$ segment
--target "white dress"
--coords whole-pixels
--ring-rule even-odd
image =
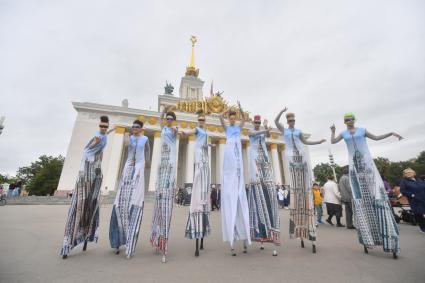
[[[228,241],[232,247],[235,240],[247,240],[248,244],[251,244],[249,222],[249,213],[244,181],[243,166],[241,143],[241,131],[239,126],[226,126],[226,135],[227,139],[224,151],[224,156],[221,183],[221,207],[222,225],[223,241]]]

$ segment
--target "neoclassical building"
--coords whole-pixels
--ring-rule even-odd
[[[128,103],[125,99],[121,106],[115,106],[84,102],[73,102],[73,107],[77,111],[77,115],[56,194],[65,194],[73,190],[82,156],[84,146],[98,128],[98,121],[100,116],[105,115],[109,116],[111,126],[117,125],[116,130],[108,136],[108,143],[104,151],[102,170],[104,175],[101,193],[106,194],[117,189],[119,179],[126,157],[126,149],[124,145],[124,135],[126,127],[130,127],[136,118],[144,122],[144,133],[149,139],[151,150],[151,165],[149,169],[145,169],[145,187],[147,191],[155,191],[155,186],[160,155],[160,105],[168,105],[173,107],[177,117],[176,125],[182,130],[196,127],[197,121],[196,111],[201,108],[206,114],[206,123],[209,134],[210,142],[217,145],[210,148],[210,158],[211,184],[220,185],[221,169],[226,139],[224,131],[216,114],[228,108],[236,108],[225,101],[219,93],[213,94],[212,89],[208,97],[204,97],[202,89],[205,82],[198,77],[199,71],[195,66],[194,49],[196,38],[192,37],[192,52],[189,66],[181,80],[178,96],[173,95],[173,87],[167,83],[164,94],[158,96],[158,111],[128,108]],[[178,160],[177,181],[179,187],[191,186],[193,178],[194,156],[194,136],[189,136],[185,138],[178,137]],[[284,153],[285,145],[280,132],[273,128],[271,132],[271,136],[267,141],[267,146],[272,160],[276,184],[285,184],[288,171],[285,167]],[[243,154],[245,182],[249,182],[249,143],[248,130],[254,126],[247,122],[242,132]]]

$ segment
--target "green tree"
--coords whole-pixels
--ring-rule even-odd
[[[30,195],[49,195],[53,194],[57,187],[62,169],[64,161],[64,157],[61,156],[55,157],[45,155],[41,155],[37,161],[31,163],[31,165],[29,166],[19,168],[17,172],[17,178],[27,185],[26,189]]]
[[[333,172],[330,164],[328,163],[321,163],[317,165],[316,165],[313,170],[315,177],[315,181],[321,182],[319,183],[323,185],[327,180],[328,175],[329,176],[333,176]],[[338,179],[342,176],[343,168],[336,164],[335,167],[335,171]]]

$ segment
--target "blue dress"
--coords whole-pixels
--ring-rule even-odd
[[[173,207],[174,197],[176,186],[176,153],[177,139],[171,127],[164,126],[161,132],[161,158],[158,170],[158,175],[156,185],[154,210],[151,228],[151,232],[150,241],[153,247],[164,254],[167,252],[170,226]]]
[[[145,166],[145,147],[150,145],[147,137],[142,135],[137,137],[132,135],[129,140],[127,159],[125,163],[113,208],[111,216],[109,235],[111,247],[116,249],[123,245],[127,246],[125,252],[127,257],[131,257],[134,253],[138,237],[141,221],[143,215],[145,184],[144,172]]]
[[[311,167],[304,149],[305,147],[301,140],[302,133],[299,129],[291,128],[284,128],[285,150],[285,159],[286,165],[289,170],[289,174],[290,208],[289,234],[291,239],[298,238],[306,238],[312,241],[316,241],[316,226],[314,205],[313,200]]]
[[[208,135],[205,129],[198,127],[196,129],[196,134],[194,160],[194,175],[189,214],[186,227],[185,236],[190,239],[203,238],[208,236],[210,232],[210,208],[211,210],[210,201],[210,174],[209,167],[208,144]]]
[[[399,254],[400,250],[399,241],[399,231],[392,212],[385,189],[384,184],[376,167],[367,145],[366,138],[366,129],[357,127],[352,135],[348,130],[340,133],[346,143],[349,155],[349,174],[353,197],[353,204],[354,222],[357,229],[360,243],[367,247],[382,245],[385,252],[391,252]]]
[[[75,247],[87,241],[97,242],[98,238],[99,214],[99,203],[100,191],[103,178],[101,167],[103,151],[107,143],[107,136],[98,131],[92,139],[87,144],[84,149],[82,161],[73,193],[66,223],[63,243],[60,255],[67,255]],[[94,146],[90,146],[96,137],[101,140]]]
[[[276,245],[280,245],[280,220],[278,208],[276,189],[271,161],[268,154],[265,139],[265,134],[254,131],[249,134],[250,145],[249,149],[250,175],[250,185],[248,191],[248,201],[251,239],[254,241],[265,242],[272,242]]]

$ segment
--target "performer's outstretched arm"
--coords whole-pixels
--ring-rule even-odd
[[[336,138],[335,135],[336,128],[334,124],[330,127],[331,131],[331,143],[334,144],[335,144],[342,140],[342,136],[339,134]]]
[[[284,128],[283,123],[282,125],[279,121],[282,115],[287,109],[285,106],[278,114],[275,119],[275,124],[278,129],[282,132],[283,135],[284,132]]]
[[[263,134],[267,134],[265,135],[269,134],[269,130],[249,130],[248,132],[248,136],[254,136]]]
[[[393,136],[399,139],[400,140],[404,138],[400,136],[400,135],[394,132],[389,133],[381,135],[375,135],[371,133],[366,130],[366,137],[367,137],[371,139],[376,141],[381,140],[387,138],[391,136]]]
[[[241,120],[242,118],[240,125],[239,125],[241,129],[242,130],[245,124],[245,116],[239,101],[237,101],[239,109],[241,116]]]
[[[300,138],[301,142],[306,145],[315,145],[320,144],[326,142],[326,139],[323,139],[319,141],[308,141],[305,137],[303,133],[301,133]]]
[[[180,133],[182,137],[186,137],[187,136],[196,134],[197,131],[196,128],[194,129],[186,130],[182,130],[178,133]]]
[[[226,130],[226,124],[224,120],[224,115],[229,111],[227,110],[226,110],[221,113],[219,115],[220,122],[222,126],[224,129],[225,132]]]

